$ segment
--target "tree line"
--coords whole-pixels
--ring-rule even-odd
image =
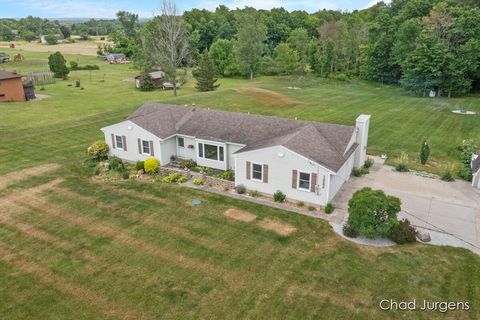
[[[382,2],[368,9],[350,12],[323,10],[310,14],[304,11],[288,11],[282,8],[267,10],[258,10],[249,7],[231,10],[225,6],[218,6],[215,11],[195,9],[179,14],[173,3],[165,0],[161,14],[147,21],[141,22],[136,14],[123,11],[118,13],[115,26],[107,30],[114,45],[98,51],[124,53],[135,61],[136,66],[143,72],[160,68],[170,70],[197,65],[208,57],[211,61],[217,74],[221,76],[242,76],[253,78],[258,75],[296,75],[301,76],[312,73],[321,77],[339,79],[359,78],[386,83],[400,85],[407,90],[424,96],[433,92],[437,95],[458,95],[480,90],[480,0],[393,0],[388,5]],[[81,24],[70,25],[71,30],[98,34],[99,26],[92,20]],[[174,40],[167,29],[173,27],[179,32]],[[159,47],[158,42],[166,42],[176,40],[176,44]],[[167,70],[167,74],[177,73]]]

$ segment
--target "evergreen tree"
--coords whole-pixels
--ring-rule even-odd
[[[197,81],[196,88],[200,91],[213,91],[220,86],[216,83],[218,79],[215,72],[215,67],[210,58],[207,50],[205,50],[203,55],[200,60],[199,67],[193,71],[193,75]]]
[[[422,165],[425,165],[427,162],[430,155],[430,147],[425,137],[422,142],[422,144],[420,152],[420,161]]]
[[[61,78],[66,79],[68,75],[69,71],[70,72],[66,65],[66,61],[63,56],[60,52],[57,52],[49,56],[48,61],[49,67],[52,72],[53,72],[55,77],[57,78]]]

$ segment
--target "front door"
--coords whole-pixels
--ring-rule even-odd
[[[186,157],[185,142],[184,138],[180,137],[177,137],[177,156],[180,158],[184,158]]]

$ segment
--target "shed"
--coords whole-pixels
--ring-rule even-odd
[[[0,102],[21,101],[25,101],[26,99],[22,80],[22,76],[14,72],[0,71]]]
[[[165,73],[162,71],[155,71],[147,74],[151,77],[157,88],[163,88]],[[144,77],[144,75],[140,75],[136,77],[135,78],[135,84],[137,89],[139,89],[143,81]]]
[[[111,53],[106,56],[108,62],[112,64],[120,63],[124,63],[129,62],[129,61],[125,54],[121,53]]]

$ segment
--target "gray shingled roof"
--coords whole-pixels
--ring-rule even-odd
[[[1,70],[0,71],[0,80],[4,80],[20,78],[22,77],[21,75],[14,73]]]
[[[474,161],[473,159],[472,166],[472,171],[474,174],[478,172],[480,169],[480,156],[478,156]]]
[[[357,144],[347,149],[355,129],[355,127],[306,121],[291,120],[275,117],[255,115],[197,108],[184,107],[154,103],[146,103],[131,115],[127,119],[162,139],[178,134],[193,136],[200,139],[241,144],[246,145],[238,153],[274,146],[281,145],[322,165],[335,172],[341,168],[350,155],[355,151]]]

